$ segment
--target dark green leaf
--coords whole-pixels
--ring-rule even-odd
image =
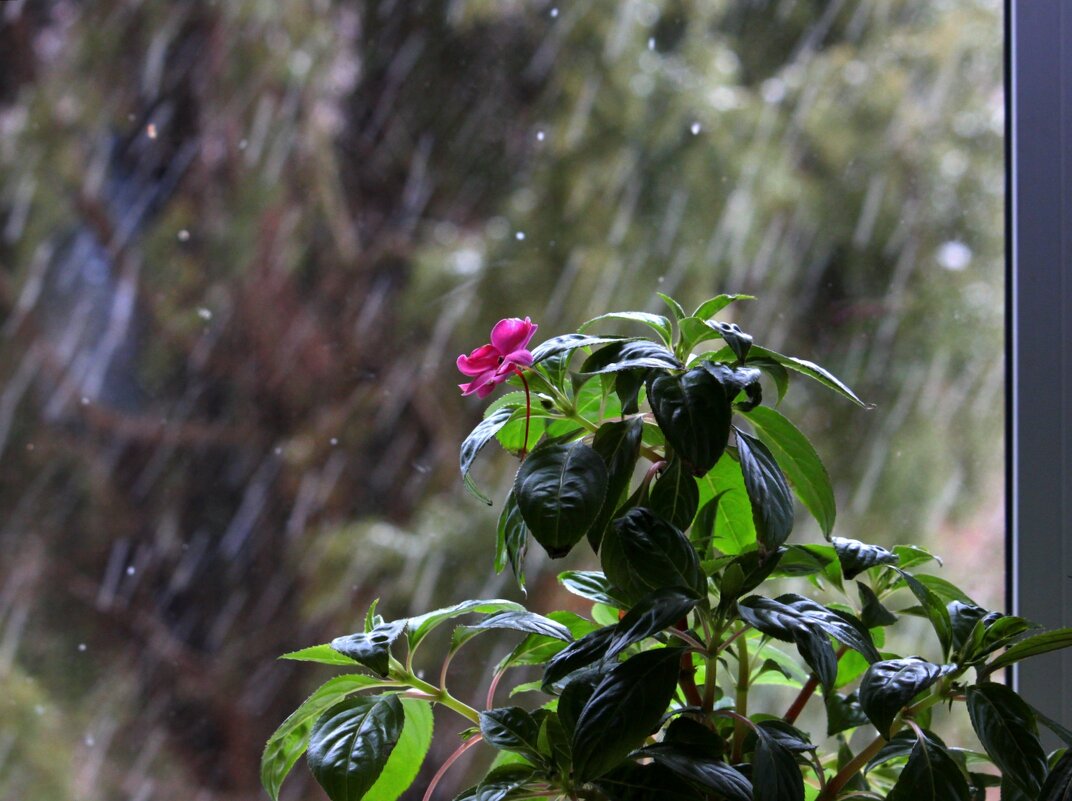
[[[347,700],[330,709],[316,722],[311,733],[307,754],[307,760],[313,775],[332,801],[359,801],[377,781],[401,735],[405,718],[400,700],[394,694],[375,697],[365,697]]]
[[[683,588],[703,597],[706,593],[706,581],[694,548],[680,531],[645,508],[634,508],[613,523],[606,533],[601,551],[601,562],[607,577],[632,604],[654,590],[669,587]]]
[[[784,747],[792,753],[803,753],[815,751],[817,747],[811,743],[808,734],[783,720],[777,719],[763,720],[757,724],[762,735],[775,739]]]
[[[352,673],[335,677],[322,685],[285,719],[267,741],[262,757],[260,773],[262,785],[273,800],[277,799],[281,785],[297,760],[306,751],[313,723],[325,712],[353,694],[362,690],[386,686],[384,682],[372,676]]]
[[[698,746],[672,742],[660,742],[643,748],[636,752],[635,757],[649,758],[683,778],[696,784],[726,801],[752,801],[752,784],[743,774],[724,762],[713,757],[710,752]]]
[[[582,365],[580,372],[592,375],[611,373],[640,368],[647,369],[681,369],[683,366],[666,347],[648,340],[638,339],[617,341],[597,351],[587,358]]]
[[[615,627],[606,627],[594,631],[575,641],[560,651],[548,661],[543,678],[544,686],[550,686],[576,670],[603,659],[615,635]]]
[[[670,321],[665,316],[644,312],[611,312],[591,319],[581,324],[578,329],[578,333],[583,333],[587,328],[596,323],[607,320],[616,320],[639,323],[645,325],[655,331],[668,348],[672,343],[672,330]]]
[[[602,675],[594,668],[577,674],[562,690],[558,703],[557,711],[565,732],[572,738],[580,715],[595,689],[596,685],[602,680]]]
[[[592,448],[603,460],[607,468],[608,477],[605,498],[598,516],[587,533],[589,541],[594,551],[598,551],[604,533],[628,488],[639,455],[644,422],[638,417],[627,420],[604,423],[597,431],[593,439]]]
[[[510,419],[514,410],[508,406],[496,410],[478,424],[462,443],[460,450],[460,468],[464,484],[468,491],[487,505],[492,505],[492,501],[477,488],[470,475],[472,465],[479,452],[506,424]]]
[[[676,454],[684,460],[695,476],[701,476],[713,468],[725,450],[728,440],[732,408],[722,384],[701,366],[680,374],[664,374],[648,380],[648,400],[660,428]]]
[[[739,361],[743,363],[747,357],[752,346],[753,337],[742,330],[737,324],[714,321],[706,323],[717,332],[736,356]]]
[[[528,542],[528,532],[512,491],[507,498],[497,523],[496,553],[494,565],[496,573],[501,573],[508,562],[519,588],[525,590],[524,563]]]
[[[789,593],[778,596],[777,601],[793,608],[801,615],[800,619],[817,627],[844,645],[855,650],[861,654],[870,662],[878,662],[880,657],[872,642],[866,627],[848,613],[831,610],[812,600],[796,594]]]
[[[623,341],[623,337],[613,336],[597,336],[582,334],[565,334],[545,341],[532,350],[534,364],[538,364],[549,358],[584,347],[593,347]]]
[[[754,346],[749,350],[749,356],[753,359],[769,359],[789,369],[807,376],[830,388],[864,408],[873,408],[873,405],[864,402],[846,385],[831,373],[815,363],[806,360],[784,355],[765,348]]]
[[[642,765],[629,762],[619,766],[599,779],[595,783],[603,795],[611,801],[705,801],[706,795],[693,784],[682,779],[667,767],[657,763]]]
[[[519,469],[514,484],[514,492],[519,509],[530,532],[552,558],[563,557],[582,538],[598,517],[606,495],[608,476],[604,461],[594,450],[580,442],[570,444],[544,443],[532,451]]]
[[[577,596],[599,603],[614,607],[621,607],[625,605],[623,600],[614,596],[614,589],[603,573],[599,571],[567,571],[559,574],[558,579],[565,589]]]
[[[861,602],[861,622],[868,628],[890,626],[897,622],[898,617],[883,606],[870,586],[857,581],[857,587]]]
[[[897,781],[887,797],[887,801],[971,801],[971,796],[965,775],[939,739],[929,732],[924,738],[917,739],[908,760]]]
[[[525,608],[517,602],[497,599],[489,600],[469,600],[410,618],[406,622],[406,628],[410,649],[415,649],[426,636],[438,626],[445,622],[470,613],[491,614],[504,611],[525,612]]]
[[[943,667],[915,657],[876,662],[871,665],[862,679],[859,691],[859,699],[863,709],[880,733],[886,736],[895,717],[914,697],[935,683],[946,671]]]
[[[369,668],[382,677],[388,674],[391,644],[403,633],[407,623],[406,619],[394,622],[381,624],[369,631],[333,639],[330,646],[343,655]]]
[[[827,716],[827,735],[832,736],[840,732],[856,728],[869,722],[867,717],[859,703],[857,694],[854,692],[847,695],[836,693],[829,693],[824,696]]]
[[[954,599],[947,604],[947,611],[950,617],[952,634],[952,642],[954,650],[959,653],[963,653],[965,645],[969,644],[971,635],[977,623],[987,616],[988,611],[974,604],[967,604]]]
[[[614,667],[596,687],[579,715],[573,734],[572,747],[575,776],[582,780],[594,779],[610,770],[641,744],[648,735],[656,729],[675,692],[682,649],[664,648],[640,653]]]
[[[1072,801],[1072,751],[1068,751],[1060,759],[1050,772],[1040,791],[1039,801]]]
[[[573,640],[569,630],[565,626],[539,614],[526,611],[508,611],[496,614],[472,625],[458,627],[452,635],[452,651],[458,648],[472,637],[486,630],[503,629],[519,631],[553,638],[568,642]]]
[[[804,787],[803,778],[792,751],[785,747],[780,740],[762,728],[757,731],[758,738],[752,760],[752,779],[755,801],[804,801]]]
[[[847,579],[853,579],[861,573],[877,565],[896,565],[899,559],[895,554],[880,546],[867,544],[851,539],[835,537],[831,540],[842,567],[843,576]]]
[[[829,539],[836,515],[836,506],[832,486],[827,472],[814,448],[805,436],[787,419],[770,407],[759,406],[745,414],[786,475],[797,496],[817,521],[825,536]]]
[[[402,699],[405,721],[401,735],[386,764],[372,788],[363,796],[363,801],[394,801],[410,787],[417,775],[430,747],[433,733],[433,716],[430,703],[414,699]]]
[[[952,644],[952,625],[944,602],[932,591],[914,577],[902,569],[894,568],[902,577],[908,587],[919,601],[925,616],[929,619],[941,645],[943,658],[948,657]]]
[[[1015,782],[1024,793],[1031,797],[1036,797],[1045,778],[1047,770],[1045,754],[1038,737],[1037,728],[1032,710],[1014,691],[1003,685],[990,682],[984,682],[967,688],[967,707],[972,724],[985,750],[1005,777]]]
[[[998,669],[1015,663],[1030,657],[1072,646],[1072,628],[1060,628],[1023,639],[1011,646],[1003,653],[986,665],[981,671],[981,675],[988,675]]]
[[[749,367],[733,366],[718,362],[703,361],[699,364],[723,385],[727,397],[738,411],[748,412],[756,408],[762,401],[762,387],[759,380],[761,373],[757,368]],[[746,393],[746,400],[738,401],[736,399],[742,391]]]
[[[970,636],[970,641],[964,651],[965,660],[969,660],[974,664],[997,649],[1008,646],[1028,631],[1038,628],[1037,624],[1017,616],[1000,615],[995,618],[988,616],[977,623]]]
[[[510,667],[529,665],[543,665],[555,655],[566,647],[566,643],[559,639],[536,634],[531,634],[525,638],[506,656],[496,666],[493,673],[498,673]],[[564,625],[575,639],[582,637],[598,628],[597,624],[570,611],[553,611],[547,617]]]
[[[612,658],[631,645],[658,633],[682,620],[696,605],[698,600],[692,593],[673,588],[664,588],[655,591],[641,599],[635,604],[616,626],[614,635],[605,657]]]
[[[828,690],[833,686],[837,672],[837,659],[825,632],[813,621],[807,620],[802,612],[778,601],[759,596],[751,596],[738,602],[738,611],[742,619],[763,633],[784,641],[796,643],[801,656],[819,679],[823,687]]]
[[[526,785],[538,775],[534,766],[523,764],[506,764],[492,769],[479,784],[456,797],[454,801],[505,801],[516,795],[531,796],[525,789]]]
[[[650,371],[645,369],[620,371],[614,375],[614,391],[619,400],[622,415],[628,415],[636,414],[639,410],[639,395],[645,384]]]
[[[681,342],[678,353],[688,354],[699,344],[706,341],[720,338],[720,332],[705,320],[693,315],[679,320],[679,328],[681,332]]]
[[[917,738],[914,731],[910,729],[905,729],[892,737],[885,743],[879,751],[867,764],[865,772],[896,758],[905,758],[910,755],[917,742]]]
[[[751,503],[757,539],[762,549],[769,552],[775,550],[787,540],[793,526],[793,507],[792,496],[785,477],[771,453],[761,441],[735,429],[738,453],[745,486]]]
[[[1052,732],[1063,742],[1072,749],[1072,732],[1068,729],[1042,712],[1036,706],[1029,705],[1037,721]]]
[[[773,571],[779,564],[786,549],[780,549],[772,554],[763,554],[755,550],[744,553],[732,559],[723,571],[719,589],[720,593],[718,610],[722,613],[730,610],[737,599],[760,585]]]
[[[520,753],[536,762],[542,760],[538,744],[539,724],[527,711],[518,707],[502,707],[480,713],[480,730],[486,742],[497,749]]]
[[[685,467],[684,463],[680,458],[674,457],[655,482],[650,493],[650,508],[660,517],[684,532],[691,524],[698,507],[699,492],[695,479]]]

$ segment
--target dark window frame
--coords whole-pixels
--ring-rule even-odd
[[[1072,626],[1072,438],[1072,146],[1072,5],[1066,0],[1005,0],[1006,54],[1007,292],[1007,597],[1010,610],[1049,627]],[[1072,650],[1033,658],[1015,669],[1012,680],[1030,702],[1067,726],[1072,726]]]

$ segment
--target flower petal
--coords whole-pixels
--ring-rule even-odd
[[[533,355],[528,349],[519,349],[505,356],[503,363],[515,365],[522,367],[528,367],[532,365],[533,361]]]
[[[464,374],[470,376],[477,376],[489,370],[493,370],[499,366],[501,354],[493,345],[488,344],[476,349],[467,355],[463,354],[458,356],[456,363],[458,369]]]
[[[526,348],[526,347],[539,327],[531,322],[527,316],[524,320],[517,318],[507,318],[499,321],[491,331],[491,344],[502,356]]]

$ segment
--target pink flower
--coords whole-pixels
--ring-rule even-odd
[[[468,356],[463,354],[457,358],[457,367],[462,373],[473,378],[471,382],[459,385],[463,395],[477,394],[481,398],[485,397],[499,384],[507,380],[509,376],[533,364],[533,356],[527,347],[538,327],[527,318],[509,318],[500,320],[491,331],[491,342],[472,351]]]

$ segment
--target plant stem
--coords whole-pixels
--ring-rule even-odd
[[[459,746],[444,762],[434,776],[427,789],[422,801],[430,801],[434,796],[434,792],[440,781],[452,764],[468,750],[482,740],[481,735],[476,735]]]
[[[786,723],[793,724],[799,716],[819,685],[819,679],[817,675],[813,673],[804,685],[783,717]],[[836,653],[836,659],[839,661],[848,650],[846,646],[841,645]]]
[[[886,744],[887,740],[883,735],[879,735],[842,768],[827,784],[815,801],[831,801],[850,780],[863,769],[866,765],[881,749]]]
[[[750,669],[747,638],[741,638],[738,642],[738,676],[736,692],[736,712],[733,743],[733,757],[735,762],[739,762],[741,758],[744,740],[747,733],[747,727],[744,722],[748,715],[748,697]]]
[[[529,384],[523,372],[515,367],[515,369],[524,387],[526,402],[526,411],[524,437],[520,453],[520,458],[523,461],[527,454],[527,446],[529,437],[531,414],[531,401]]]
[[[427,694],[433,700],[454,711],[475,724],[479,725],[480,716],[478,711],[455,698],[443,687],[437,687],[419,678],[409,671],[400,671],[392,670],[392,678]]]

